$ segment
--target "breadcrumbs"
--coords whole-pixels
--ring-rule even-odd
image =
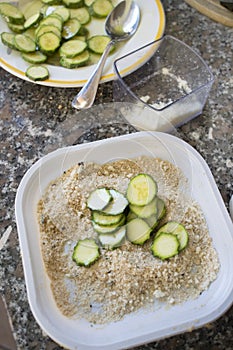
[[[219,268],[219,260],[211,239],[205,219],[199,205],[190,198],[186,179],[178,168],[167,161],[142,156],[134,159],[120,160],[102,165],[91,163],[79,163],[67,171],[59,178],[50,183],[38,205],[38,217],[40,228],[42,254],[46,270],[51,281],[51,286],[54,298],[58,307],[65,316],[84,318],[93,323],[101,324],[119,320],[127,314],[146,307],[152,307],[156,300],[170,304],[182,303],[189,299],[197,298],[216,278]],[[189,233],[189,244],[181,253],[170,259],[163,261],[153,256],[150,250],[152,238],[141,247],[128,242],[113,251],[101,249],[101,258],[88,268],[79,266],[72,260],[73,249],[78,239],[91,238],[97,239],[97,235],[92,227],[90,211],[86,206],[86,201],[90,193],[98,187],[109,187],[125,193],[131,177],[141,172],[150,174],[158,184],[158,195],[166,204],[166,215],[162,220],[159,227],[169,220],[177,221],[183,224]]]

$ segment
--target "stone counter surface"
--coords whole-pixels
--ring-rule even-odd
[[[12,323],[18,349],[57,350],[61,348],[41,331],[30,310],[27,297],[14,212],[14,204],[17,187],[28,168],[45,153],[47,143],[55,143],[63,125],[67,119],[74,117],[76,112],[71,106],[71,102],[78,89],[71,88],[67,89],[46,87],[26,82],[15,77],[1,69],[0,109],[1,169],[0,181],[1,185],[1,228],[0,239],[6,231],[10,236],[0,251],[0,293],[4,296]],[[166,16],[166,33],[174,36],[190,45],[204,58],[214,74],[215,80],[203,114],[178,129],[179,136],[199,151],[208,164],[212,172],[225,204],[227,208],[233,189],[233,78],[232,74],[233,56],[233,29],[222,25],[213,21],[201,14],[181,0],[163,0]],[[154,349],[163,350],[190,350],[194,349],[233,350],[232,336],[233,332],[233,307],[217,320],[199,329],[156,342],[137,347],[138,350]],[[96,103],[112,102],[112,82],[102,84],[99,88]],[[114,126],[104,133],[104,137],[114,136],[120,133],[132,132],[129,127],[115,130]],[[84,134],[83,141],[90,141],[92,136],[97,139],[102,137],[100,128],[96,128],[93,132]]]

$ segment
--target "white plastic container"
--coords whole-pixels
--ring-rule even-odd
[[[55,341],[66,348],[83,350],[100,349],[104,350],[128,348],[194,329],[214,320],[222,315],[231,305],[233,301],[233,225],[211,173],[205,161],[193,148],[183,141],[173,136],[157,132],[139,132],[137,133],[75,146],[59,149],[47,155],[33,165],[25,175],[21,182],[17,192],[16,201],[16,217],[29,303],[35,318],[43,330]],[[199,298],[185,303],[167,308],[162,306],[153,311],[143,310],[127,316],[121,321],[95,327],[85,320],[73,320],[62,315],[56,305],[51,292],[49,279],[44,268],[39,241],[39,229],[36,214],[36,207],[41,195],[51,180],[60,176],[64,170],[81,161],[93,161],[101,163],[107,162],[120,157],[127,158],[132,158],[141,155],[147,155],[161,158],[170,161],[181,169],[189,182],[189,194],[200,204],[206,218],[210,234],[218,254],[221,266],[218,276],[207,291],[201,294]]]

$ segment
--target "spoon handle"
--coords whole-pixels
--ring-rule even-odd
[[[88,80],[80,91],[75,97],[72,102],[72,106],[77,109],[87,109],[91,107],[93,105],[98,87],[99,82],[101,77],[104,65],[106,61],[107,57],[114,42],[115,41],[111,40],[106,47],[95,69]]]

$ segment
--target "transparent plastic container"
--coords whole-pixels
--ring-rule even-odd
[[[113,93],[115,101],[119,101],[125,103],[125,109],[122,113],[129,123],[139,130],[168,131],[172,128],[180,126],[195,117],[201,114],[207,99],[214,80],[213,75],[204,60],[190,47],[183,42],[171,36],[165,35],[163,38],[148,44],[118,59],[114,63],[114,67],[117,78],[114,83]],[[141,65],[136,71],[133,63],[141,61]],[[125,70],[126,65],[129,69]],[[135,114],[133,109],[136,108]]]

